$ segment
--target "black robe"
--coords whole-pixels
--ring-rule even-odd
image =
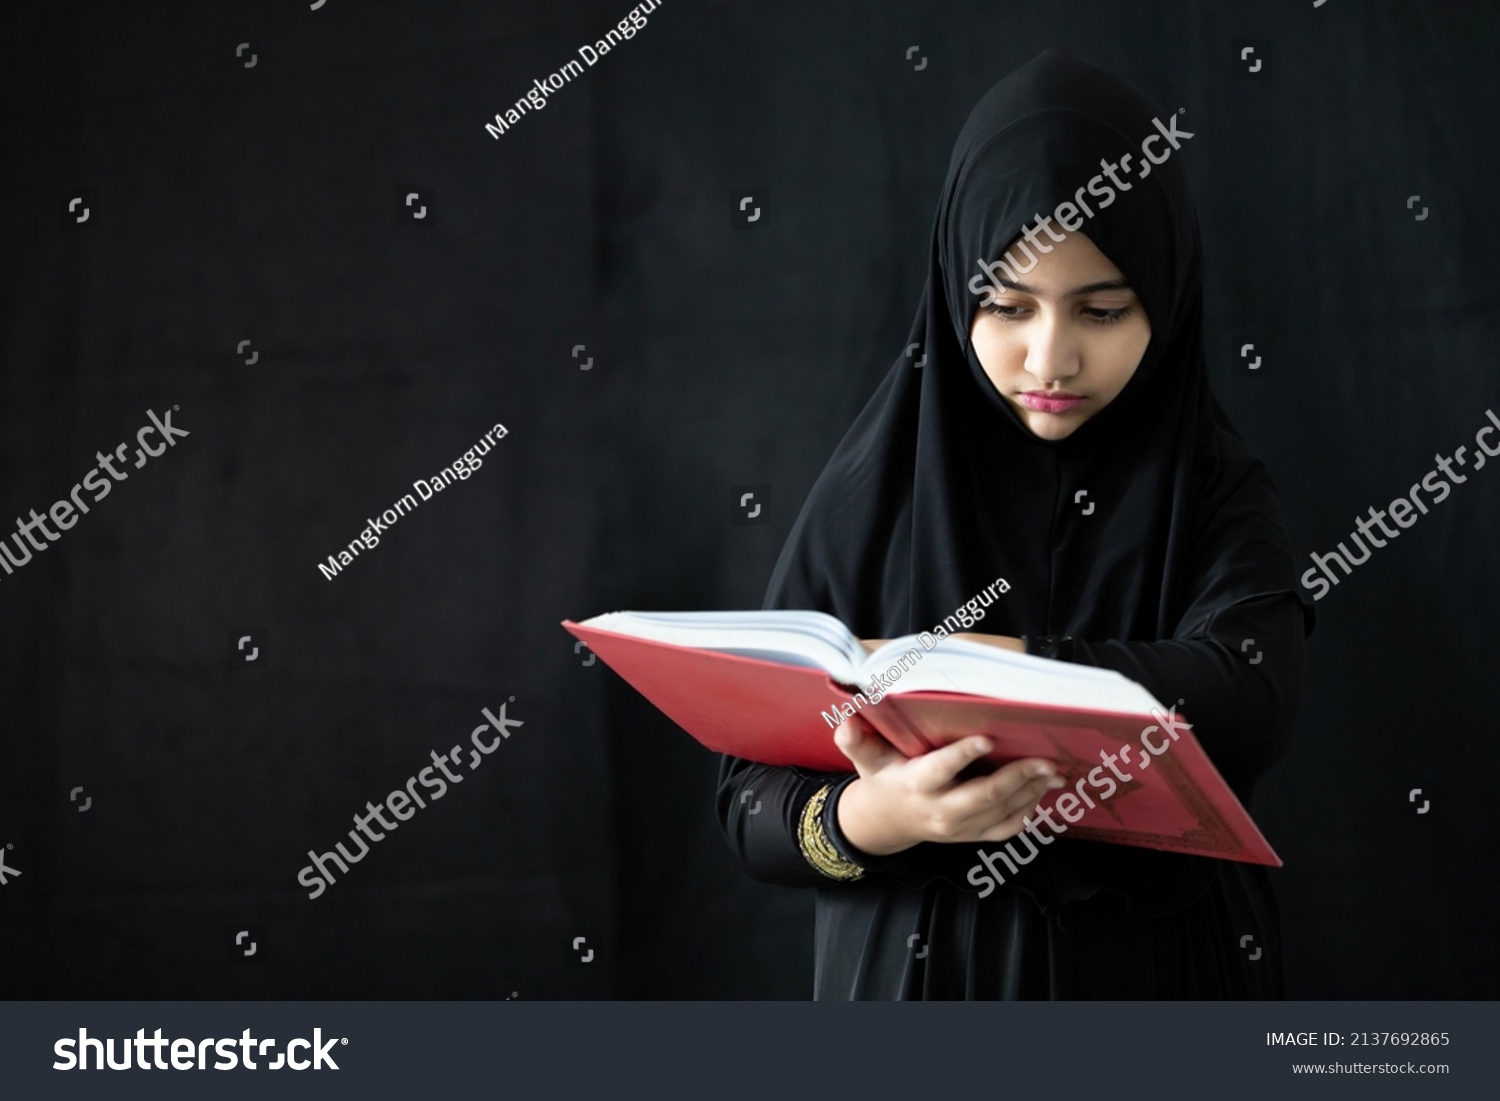
[[[1201,247],[1182,159],[1191,152],[1190,128],[1121,79],[1052,49],[996,85],[976,106],[958,139],[934,226],[927,282],[908,343],[921,353],[898,358],[829,461],[792,529],[768,589],[764,606],[828,611],[862,638],[890,638],[931,628],[1002,576],[1011,584],[972,630],[1023,637],[1030,653],[1118,670],[1185,714],[1210,758],[1251,812],[1255,783],[1285,751],[1299,708],[1311,607],[1302,602],[1274,486],[1207,389],[1203,353]],[[725,757],[716,806],[727,840],[752,876],[770,883],[816,888],[816,999],[1171,998],[1276,997],[1282,993],[1279,924],[1267,871],[1256,866],[1060,837],[983,900],[965,872],[999,844],[926,844],[878,858],[854,850],[837,830],[836,796],[855,775],[814,773]],[[1035,438],[986,379],[967,338],[986,261],[998,259],[1036,218],[1075,196],[1089,205],[1081,229],[1131,282],[1151,324],[1151,340],[1134,376],[1116,399],[1059,442]],[[857,882],[830,881],[802,858],[796,832],[806,801],[832,780],[825,821],[836,849],[868,870]],[[1102,166],[1108,162],[1125,183],[1103,207]],[[1150,172],[1141,177],[1142,142],[1154,133]],[[762,808],[750,815],[739,795],[751,787]]]

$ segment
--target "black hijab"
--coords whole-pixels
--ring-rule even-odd
[[[887,638],[929,629],[1002,576],[1011,586],[974,629],[994,634],[1148,641],[1199,636],[1215,611],[1261,595],[1297,591],[1293,558],[1271,481],[1207,389],[1202,333],[1202,267],[1199,231],[1182,163],[1191,141],[1140,177],[1141,142],[1172,118],[1131,83],[1053,48],[995,85],[974,108],[956,143],[935,221],[925,289],[907,342],[921,351],[898,359],[833,454],[792,529],[767,590],[766,608],[815,608],[837,616],[859,636]],[[1118,397],[1063,440],[1052,442],[1034,436],[984,375],[967,337],[979,297],[969,288],[982,260],[996,261],[1037,215],[1047,215],[1128,152],[1132,159],[1108,208],[1084,191],[1091,212],[1080,229],[1120,270],[1140,297],[1152,330],[1140,367]],[[1209,860],[1077,842],[1051,862],[1062,878],[1029,880],[1027,893],[1086,895],[1102,884],[1157,881],[1167,895],[1202,893],[1212,873]],[[956,871],[973,863],[973,849],[954,844],[951,862]],[[1151,146],[1157,156],[1170,147],[1164,138]]]

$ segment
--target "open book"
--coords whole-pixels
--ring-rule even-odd
[[[919,634],[892,640],[870,654],[836,618],[816,611],[616,612],[562,625],[705,747],[761,763],[840,773],[854,771],[833,740],[834,730],[856,714],[909,758],[981,732],[995,742],[990,758],[996,765],[1024,757],[1050,758],[1068,784],[1040,801],[1049,808],[1066,797],[1068,836],[1280,866],[1280,861],[1204,752],[1181,712],[1163,706],[1143,686],[1112,670],[1042,658],[961,639]],[[1089,805],[1081,821],[1071,817],[1080,801]]]

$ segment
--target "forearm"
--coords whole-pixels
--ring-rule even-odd
[[[1249,788],[1280,759],[1289,744],[1300,706],[1304,677],[1305,645],[1302,612],[1295,595],[1285,594],[1243,602],[1220,611],[1210,620],[1202,637],[1145,642],[1139,641],[1027,638],[1027,652],[1115,670],[1139,683],[1168,708],[1180,705],[1205,751],[1233,788]]]
[[[808,839],[804,832],[804,814],[812,798],[823,788],[831,786],[823,806],[829,816],[836,813],[836,791],[840,783],[851,778],[852,773],[824,773],[760,764],[727,755],[721,759],[716,805],[719,822],[730,847],[752,878],[777,885],[799,887],[825,887],[842,880],[817,869],[804,852]],[[855,855],[846,848],[844,855]]]

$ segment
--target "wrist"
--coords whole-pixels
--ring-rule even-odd
[[[870,785],[861,777],[844,786],[840,792],[834,810],[838,828],[847,842],[861,852],[874,857],[894,855],[914,846],[917,842],[891,823],[888,816],[878,813],[878,809],[870,804]]]

